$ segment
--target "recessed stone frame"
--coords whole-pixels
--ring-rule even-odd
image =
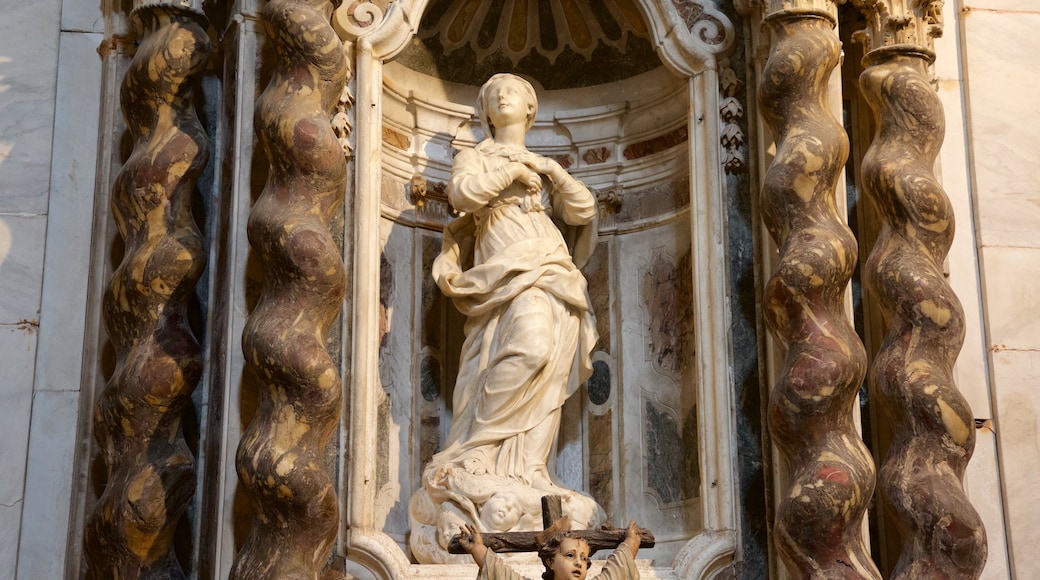
[[[736,547],[736,507],[735,446],[726,272],[717,266],[725,262],[725,206],[720,141],[718,57],[730,49],[734,35],[731,23],[708,2],[673,3],[667,0],[638,0],[663,63],[681,79],[685,89],[687,137],[683,150],[689,162],[689,211],[693,271],[698,273],[693,286],[693,311],[696,328],[697,373],[701,464],[703,531],[689,539],[672,562],[657,562],[656,572],[667,577],[699,578],[708,576],[734,559]],[[470,578],[472,567],[413,565],[396,540],[380,531],[376,522],[379,403],[382,392],[379,382],[380,217],[386,210],[379,201],[388,168],[394,166],[383,143],[384,108],[387,104],[383,78],[388,63],[416,34],[428,0],[401,0],[383,9],[374,3],[344,3],[333,18],[354,56],[356,87],[355,168],[353,228],[355,258],[353,279],[352,344],[345,345],[351,362],[347,424],[342,438],[348,454],[341,467],[343,514],[339,553],[347,553],[346,569],[359,576],[402,578]]]

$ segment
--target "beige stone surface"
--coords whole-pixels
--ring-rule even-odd
[[[10,31],[0,34],[0,126],[0,194],[0,212],[45,213],[50,167],[51,138],[54,122],[54,103],[58,40],[58,31],[55,20],[60,4],[57,0],[48,0],[41,2],[4,2],[3,30]]]
[[[41,215],[16,215],[0,213],[0,324],[16,324],[23,321],[38,325],[42,278],[44,246],[46,231],[46,217]]]
[[[1006,502],[1006,516],[1010,531],[1008,541],[1012,567],[1017,578],[1040,578],[1040,559],[1036,558],[1035,551],[1040,544],[1040,526],[1036,523],[1037,504],[1040,499],[1040,396],[1040,350],[1018,351],[1007,350],[994,353],[992,357],[993,375],[999,391],[996,428],[1003,460],[1003,479]],[[1000,550],[1001,546],[991,546],[992,550]]]
[[[17,541],[19,569],[17,578],[27,580],[64,577],[65,552],[71,505],[70,485],[73,477],[79,394],[74,391],[38,392],[33,400],[33,418],[29,434],[30,439],[28,449],[30,461],[27,469],[23,511],[32,521],[32,525],[24,527]]]
[[[982,248],[981,253],[984,276],[985,304],[988,313],[990,350],[995,352],[1006,350],[1040,350],[1040,248],[1029,248],[997,246]],[[1036,226],[1040,232],[1040,222]]]
[[[1040,102],[1036,97],[1040,92],[1040,71],[1035,62],[1036,51],[1025,48],[1037,45],[1037,32],[1040,28],[1040,5],[1034,13],[971,12],[961,18],[966,49],[967,83],[972,150],[974,158],[979,235],[981,244],[1040,247],[1040,165]]]
[[[3,355],[3,362],[0,366],[0,439],[3,443],[0,447],[0,578],[13,578],[22,508],[24,467],[26,459],[29,429],[29,420],[32,403],[32,386],[36,347],[36,333],[35,328],[0,323],[0,351]]]
[[[104,19],[100,11],[100,6],[97,0],[63,0],[61,10],[61,27],[63,31],[86,32],[94,32],[99,33],[104,31]]]

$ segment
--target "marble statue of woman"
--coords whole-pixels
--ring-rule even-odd
[[[479,91],[477,113],[489,138],[455,157],[447,195],[453,207],[466,215],[446,226],[442,253],[434,263],[433,275],[438,285],[467,319],[458,375],[454,393],[452,422],[445,446],[424,469],[422,484],[410,504],[412,553],[421,561],[438,562],[454,561],[443,550],[460,525],[473,525],[484,531],[519,531],[540,529],[540,496],[564,495],[564,510],[579,527],[597,525],[603,512],[588,496],[560,487],[548,464],[559,430],[562,404],[591,373],[590,354],[597,337],[585,279],[579,269],[595,245],[596,199],[585,186],[567,173],[558,162],[526,150],[525,139],[538,111],[534,88],[520,77],[501,73],[490,78]]]

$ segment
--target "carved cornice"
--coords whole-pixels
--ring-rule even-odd
[[[943,0],[852,0],[853,4],[863,12],[869,24],[866,29],[854,33],[853,39],[863,44],[867,55],[864,60],[869,61],[891,51],[902,53],[918,53],[930,61],[934,60],[934,39],[943,36]]]

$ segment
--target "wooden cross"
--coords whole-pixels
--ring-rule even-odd
[[[562,515],[562,496],[551,495],[541,497],[542,509],[543,531],[493,533],[481,534],[485,546],[496,553],[515,552],[537,552],[539,548],[552,533],[569,530],[569,518]],[[603,528],[605,529],[572,531],[571,536],[585,540],[588,545],[591,553],[604,549],[614,549],[624,541],[627,531],[622,528]],[[655,544],[655,537],[649,529],[638,528],[640,539],[640,548],[652,548]],[[447,551],[452,554],[467,554],[460,542],[460,534],[455,534],[451,540]]]

